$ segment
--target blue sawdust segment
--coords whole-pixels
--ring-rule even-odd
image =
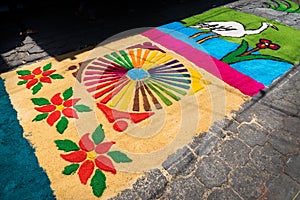
[[[0,160],[0,199],[5,200],[13,200],[17,199],[22,200],[24,199],[37,200],[41,199],[46,200],[55,199],[52,189],[50,187],[50,182],[46,174],[39,165],[34,153],[34,150],[23,136],[23,130],[17,119],[17,113],[13,108],[4,86],[4,82],[0,77]]]

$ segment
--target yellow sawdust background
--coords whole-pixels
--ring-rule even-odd
[[[244,95],[238,90],[228,85],[222,81],[194,65],[175,53],[167,50],[161,46],[140,35],[135,35],[76,55],[73,60],[67,58],[61,61],[52,58],[19,68],[31,70],[39,66],[43,66],[48,63],[52,62],[52,69],[56,69],[56,73],[64,76],[64,80],[53,80],[53,84],[47,84],[35,95],[23,85],[18,87],[17,83],[19,80],[15,70],[1,75],[5,82],[6,89],[9,95],[14,108],[18,114],[18,118],[24,130],[24,136],[33,146],[40,165],[46,172],[51,182],[51,186],[57,199],[99,199],[93,195],[89,180],[87,185],[81,184],[77,174],[67,175],[61,174],[64,167],[70,164],[59,156],[62,151],[57,150],[54,140],[61,140],[68,139],[78,143],[81,135],[94,130],[99,123],[103,124],[107,140],[116,142],[114,148],[127,154],[134,161],[130,163],[115,164],[117,175],[105,172],[107,188],[100,199],[104,199],[115,196],[124,189],[131,188],[133,183],[147,171],[154,168],[160,168],[163,161],[171,154],[188,143],[192,141],[193,137],[208,130],[213,122],[222,119],[226,116],[230,116],[231,111],[239,109],[241,104],[250,98]],[[159,111],[149,118],[136,125],[130,124],[128,130],[123,133],[116,132],[100,110],[96,108],[95,104],[89,95],[75,79],[68,67],[96,56],[102,56],[108,53],[147,41],[151,42],[165,50],[175,58],[179,60],[185,65],[192,68],[202,75],[203,83],[208,82],[212,84],[203,84],[204,89],[186,97],[170,106],[164,106],[164,111]],[[63,134],[57,133],[55,126],[51,127],[44,121],[32,122],[35,116],[40,113],[35,111],[31,99],[41,97],[49,99],[56,93],[65,91],[71,86],[75,88],[73,96],[81,98],[80,104],[88,105],[94,111],[87,113],[79,113],[79,121],[69,119],[69,126]],[[135,137],[136,131],[141,135],[151,133],[149,137]]]

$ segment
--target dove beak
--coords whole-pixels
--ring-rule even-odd
[[[270,27],[278,31],[279,29],[274,25],[273,25]]]

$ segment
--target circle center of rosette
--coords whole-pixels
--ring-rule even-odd
[[[150,76],[148,72],[143,69],[139,68],[135,68],[130,70],[127,72],[127,75],[130,79],[135,80],[141,80],[146,79]]]

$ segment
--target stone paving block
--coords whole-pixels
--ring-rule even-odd
[[[24,57],[23,59],[26,63],[42,59],[46,58],[48,55],[46,52],[42,52],[42,53],[31,54]]]
[[[222,143],[220,149],[220,155],[228,164],[229,165],[234,168],[240,165],[244,165],[248,162],[249,158],[250,148],[244,144],[244,143],[237,139],[230,139],[232,140],[227,140]]]
[[[196,200],[203,199],[202,197],[205,191],[205,187],[194,177],[190,177],[188,178],[179,178],[174,180],[169,187],[165,194],[161,199],[176,200]]]
[[[250,156],[255,166],[260,170],[265,170],[271,173],[277,174],[283,171],[282,159],[282,155],[278,152],[272,148],[272,146],[268,144],[264,145],[266,146],[256,146],[250,154]]]
[[[159,198],[162,194],[162,193],[165,188],[167,184],[167,180],[166,178],[159,169],[156,169],[152,170],[146,175],[141,178],[139,178],[133,186],[134,191],[144,200],[148,199],[152,199]]]
[[[143,199],[136,194],[136,193],[129,189],[127,189],[121,192],[121,193],[114,197],[109,199],[110,200],[130,200],[128,199],[133,200],[139,200]]]
[[[237,115],[234,119],[240,123],[245,122],[251,122],[251,120],[253,120],[270,132],[275,130],[282,129],[284,125],[283,126],[282,120],[287,117],[285,114],[279,111],[272,109],[268,106],[264,105],[259,102],[257,102],[257,103],[249,107],[244,107],[244,109],[240,111],[239,110],[239,115]]]
[[[16,49],[18,52],[26,52],[30,50],[30,49],[34,47],[35,44],[33,43],[27,43],[21,46]]]
[[[207,188],[218,187],[222,185],[222,184],[228,181],[228,175],[230,171],[230,169],[225,162],[218,157],[214,156],[210,156],[212,157],[207,157],[202,159],[198,165],[198,167],[196,171],[195,170],[195,175]]]
[[[238,133],[238,128],[240,125],[241,124],[234,120],[231,120],[231,122],[228,127],[224,128],[225,131],[228,131],[234,134]]]
[[[287,176],[283,174],[278,177],[276,177],[270,181],[269,182],[266,189],[267,195],[267,199],[286,200],[296,200],[300,199],[300,193],[299,195],[300,188],[299,184],[296,183]]]
[[[254,166],[248,166],[248,165],[243,167],[237,168],[236,169],[232,171],[231,177],[232,181],[231,180],[231,185],[236,192],[242,197],[245,199],[257,199],[262,193],[264,189],[263,188],[263,183],[266,181],[263,175],[262,171],[258,171]]]
[[[207,199],[208,200],[221,200],[219,199],[226,200],[241,200],[241,199],[238,195],[234,193],[232,189],[228,188],[223,188],[225,189],[217,189],[210,193],[210,194]]]
[[[34,41],[30,36],[26,36],[22,42],[23,44],[27,44],[34,43]]]
[[[283,119],[284,128],[282,129],[285,130],[295,137],[299,137],[300,125],[300,118],[294,117],[290,117]]]
[[[28,49],[28,52],[31,54],[41,53],[45,51],[40,47],[36,45],[35,45],[33,46],[31,47],[33,48]]]
[[[208,155],[211,153],[214,148],[216,148],[218,141],[220,140],[214,133],[210,132],[205,132],[207,133],[203,133],[198,136],[194,138],[193,142],[189,144],[190,148],[199,156]]]
[[[272,132],[269,137],[270,138],[269,141],[276,150],[283,154],[288,154],[298,152],[300,151],[300,142],[299,137],[300,136],[296,137],[291,133],[287,131],[283,130],[277,130],[273,132]]]
[[[285,164],[286,164],[286,166],[285,170],[286,174],[287,174],[295,180],[300,184],[300,154],[293,156],[288,158]],[[300,196],[299,197],[300,199]]]
[[[270,105],[275,108],[284,112],[286,112],[291,113],[291,114],[300,116],[300,110],[298,109],[300,105],[300,91],[299,93],[300,85],[300,71],[298,66],[292,74],[288,76],[289,80],[284,82],[274,89],[268,93],[264,99],[262,99],[262,103],[263,102]],[[300,19],[299,22],[300,24]]]
[[[262,127],[260,127],[256,124],[240,124],[242,125],[238,127],[239,134],[238,132],[238,137],[247,144],[252,147],[253,147],[256,145],[264,145],[267,140],[267,136],[268,132]]]
[[[222,131],[225,131],[222,129],[224,128],[219,126],[215,123],[210,127],[209,131],[214,133],[218,135],[219,137],[224,138],[226,137],[226,134]]]
[[[196,159],[195,155],[191,152],[191,150],[186,147],[183,148],[178,150],[177,149],[176,153],[169,156],[166,161],[163,162],[162,165],[168,172],[170,174],[174,176],[178,175],[182,175],[185,176],[191,173],[195,168]]]

